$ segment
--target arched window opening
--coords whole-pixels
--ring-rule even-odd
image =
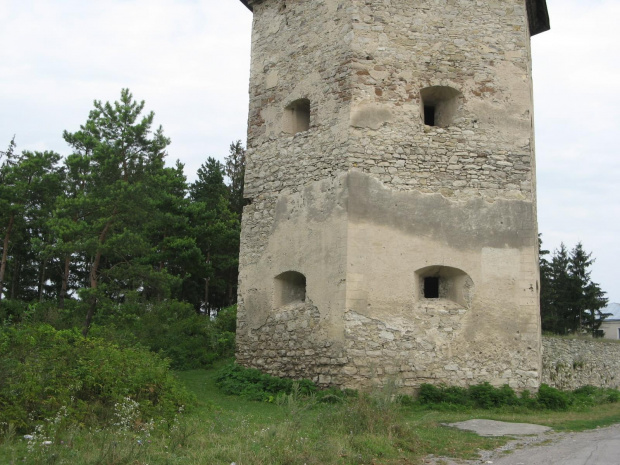
[[[431,126],[444,127],[450,126],[453,122],[458,109],[460,92],[453,88],[446,86],[432,86],[420,90],[422,110],[422,116],[425,125]]]
[[[284,131],[290,134],[296,134],[308,130],[310,126],[310,100],[303,98],[293,102],[286,107],[284,112],[283,127]]]
[[[294,271],[287,271],[275,277],[274,307],[278,308],[282,306],[297,302],[304,302],[306,297],[306,277],[301,273]]]
[[[428,299],[445,299],[453,301],[466,308],[470,307],[474,291],[474,283],[467,273],[459,269],[446,266],[436,265],[422,268],[415,272],[416,280],[415,284],[416,290],[415,290],[419,300]]]

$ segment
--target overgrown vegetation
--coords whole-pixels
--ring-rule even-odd
[[[216,318],[210,318],[206,315],[196,313],[192,305],[172,300],[167,300],[148,305],[138,302],[127,301],[120,305],[108,308],[94,317],[91,332],[93,336],[112,341],[123,347],[140,346],[151,350],[169,359],[173,369],[181,369],[204,368],[212,365],[217,360],[234,355],[236,316],[236,305],[221,310]],[[83,315],[80,311],[80,306],[71,304],[62,309],[50,302],[36,303],[28,303],[16,301],[4,301],[0,306],[0,332],[2,323],[7,327],[14,325],[48,324],[58,330],[69,330],[80,327]]]
[[[523,391],[519,397],[508,385],[497,388],[487,383],[483,383],[465,388],[453,386],[436,386],[425,384],[421,385],[418,401],[421,405],[430,406],[434,408],[457,407],[461,409],[494,409],[507,407],[534,410],[568,410],[571,406],[576,408],[620,402],[620,391],[613,389],[586,386],[571,392],[564,391],[542,384],[534,396],[528,391]]]
[[[404,395],[397,395],[395,387],[390,384],[383,389],[383,393],[390,392],[390,402],[394,401],[405,407],[424,408],[447,410],[496,409],[509,408],[516,410],[567,410],[572,407],[578,408],[620,402],[620,390],[585,386],[573,391],[564,391],[542,384],[534,396],[527,390],[518,395],[507,384],[497,388],[487,382],[467,387],[421,384],[417,399]],[[249,369],[231,363],[219,371],[215,383],[225,394],[241,396],[249,400],[271,401],[278,396],[289,395],[294,389],[298,396],[304,397],[310,402],[334,396],[341,400],[360,397],[356,391],[339,391],[331,389],[324,394],[309,380],[294,381],[271,376],[254,369]]]
[[[131,421],[141,423],[173,417],[179,409],[192,403],[192,399],[184,387],[174,378],[169,370],[168,362],[147,350],[139,348],[123,348],[98,338],[84,338],[77,329],[58,331],[47,324],[3,328],[0,335],[0,423],[20,433],[27,433],[53,418],[60,421],[91,426],[109,426],[117,420],[115,413],[120,407],[131,410]]]
[[[441,424],[477,418],[544,424],[557,429],[578,430],[620,421],[620,402],[589,406],[571,405],[568,411],[544,410],[539,411],[511,406],[487,409],[450,409],[408,404],[396,395],[392,385],[363,395],[342,397],[332,403],[321,402],[317,394],[302,395],[294,383],[290,392],[275,395],[273,401],[251,401],[237,395],[226,395],[214,384],[223,371],[213,369],[188,371],[179,375],[198,398],[198,403],[192,412],[151,426],[120,421],[108,428],[98,429],[77,428],[69,425],[54,426],[53,420],[24,437],[4,429],[0,435],[0,463],[115,464],[192,464],[217,463],[245,465],[280,465],[301,463],[316,465],[382,464],[387,465],[418,464],[427,455],[475,459],[480,449],[493,449],[505,443],[509,438],[484,438],[472,433],[447,427]],[[588,387],[582,394],[590,396],[595,392]]]
[[[274,377],[255,369],[247,369],[235,364],[230,364],[220,371],[216,379],[216,384],[225,394],[232,395],[238,395],[249,400],[268,401],[273,401],[276,395],[291,394],[295,387],[295,393],[303,396],[307,396],[317,391],[316,385],[311,381],[306,379],[299,381],[294,381],[290,379]]]

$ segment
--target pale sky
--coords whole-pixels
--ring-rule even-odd
[[[94,100],[117,101],[121,88],[129,88],[137,100],[146,100],[146,110],[156,112],[156,122],[173,141],[169,149],[169,163],[180,158],[190,181],[208,156],[224,159],[230,142],[241,139],[245,145],[247,119],[251,13],[237,0],[109,0],[99,2],[79,0],[0,0],[0,147],[5,148],[14,134],[19,150],[54,150],[65,156],[71,151],[62,138],[62,130],[76,131],[86,120]],[[563,240],[570,248],[580,241],[596,257],[592,276],[613,302],[620,302],[620,149],[620,93],[614,89],[620,81],[620,0],[547,0],[553,29],[532,38],[535,102],[539,228],[546,248],[555,249]]]

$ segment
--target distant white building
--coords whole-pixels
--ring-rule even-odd
[[[604,313],[608,313],[613,314],[606,319],[605,319],[600,328],[600,329],[604,331],[604,338],[611,339],[620,340],[620,303],[609,303],[606,307],[601,310]]]

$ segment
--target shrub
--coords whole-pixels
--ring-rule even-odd
[[[140,344],[170,359],[172,368],[182,370],[210,367],[217,360],[234,356],[235,343],[236,306],[223,309],[214,320],[203,314],[197,314],[192,305],[174,300],[167,300],[154,304],[128,302],[117,308],[113,314],[102,315],[97,319],[98,325],[91,330],[91,334],[113,339],[123,345],[131,345]]]
[[[539,406],[546,409],[553,410],[567,410],[571,403],[571,400],[568,394],[545,384],[541,384],[536,398]]]
[[[605,389],[606,401],[609,403],[615,403],[620,402],[620,392],[616,389]]]
[[[317,391],[316,394],[316,400],[323,403],[342,403],[347,399],[358,398],[358,391],[351,389],[340,389],[333,387],[331,387],[326,389]]]
[[[442,392],[439,388],[435,386],[430,384],[425,383],[420,386],[420,389],[418,399],[419,402],[424,405],[429,405],[438,404],[442,402],[443,397]]]
[[[442,404],[446,404],[458,406],[466,406],[471,405],[471,401],[468,395],[467,389],[456,386],[448,386],[444,385],[436,386],[428,384],[421,384],[418,400],[422,405],[429,405],[438,406]]]
[[[294,380],[275,377],[261,372],[261,370],[245,368],[235,364],[230,364],[221,369],[216,378],[216,385],[225,393],[231,395],[239,395],[249,400],[265,401],[274,398],[279,394],[291,394],[293,386]],[[316,386],[311,380],[304,379],[297,381],[299,395],[309,395],[317,390]]]
[[[456,386],[442,386],[441,388],[443,396],[442,402],[451,404],[456,405],[466,406],[471,404],[470,397],[469,399],[468,391],[464,388]]]
[[[507,385],[503,385],[501,388],[497,388],[486,382],[481,384],[470,386],[468,389],[468,396],[477,408],[488,409],[503,406],[515,405],[519,403],[519,399],[512,388]]]
[[[423,405],[441,406],[442,409],[447,406],[464,407],[472,407],[485,409],[516,405],[520,405],[520,400],[512,388],[507,385],[497,388],[487,382],[476,385],[472,385],[467,388],[446,385],[435,386],[428,384],[422,384],[420,389],[418,401]]]
[[[124,304],[115,304],[109,301],[102,302],[102,308],[96,313],[90,335],[113,341],[126,347],[141,345],[170,359],[172,368],[183,370],[209,367],[217,360],[234,356],[235,346],[236,306],[222,309],[214,320],[203,314],[197,314],[192,305],[174,300],[166,300],[155,303],[148,303],[128,295]],[[45,323],[49,324],[56,329],[69,329],[82,326],[86,310],[84,303],[70,299],[65,300],[65,308],[61,309],[53,302],[28,302],[4,299],[0,303],[0,325]]]
[[[105,425],[114,421],[115,407],[129,401],[137,403],[135,421],[144,422],[154,419],[173,417],[182,406],[192,402],[192,398],[170,372],[168,362],[145,349],[135,348],[122,349],[112,343],[96,338],[85,339],[76,329],[59,331],[46,324],[0,327],[0,404],[0,423],[13,424],[18,431],[29,432],[40,422],[55,417],[61,410],[66,420],[71,422],[98,425]]]
[[[68,329],[75,326],[80,327],[84,320],[86,311],[85,303],[69,299],[65,300],[65,308],[59,308],[56,302],[46,301],[40,302],[36,301],[30,302],[20,300],[8,299],[3,299],[0,303],[0,323],[5,325],[26,323],[28,324],[47,323],[57,329]]]
[[[609,388],[603,388],[588,385],[575,389],[572,393],[573,404],[588,406],[608,403],[614,403],[620,401],[620,391]]]

